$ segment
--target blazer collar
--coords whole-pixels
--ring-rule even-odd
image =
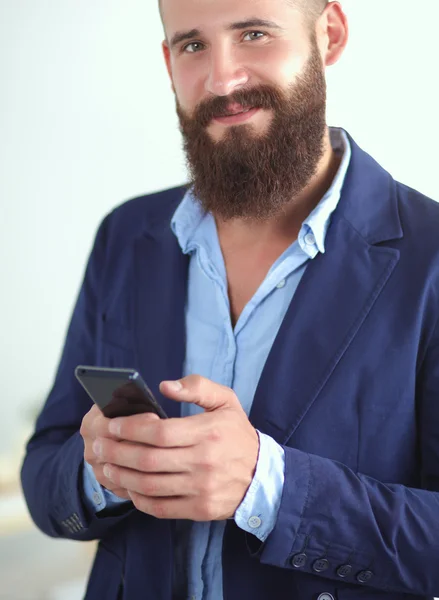
[[[311,262],[296,292],[274,343],[260,379],[250,416],[252,423],[281,443],[286,443],[319,395],[336,366],[348,348],[391,275],[399,259],[398,250],[375,245],[389,240],[401,238],[403,234],[398,210],[396,184],[390,175],[386,172],[350,138],[352,156],[338,208],[335,212],[327,235],[327,252]],[[182,187],[149,197],[145,219],[144,232],[135,245],[137,353],[139,366],[147,381],[158,395],[158,385],[162,379],[178,378],[182,376],[185,351],[185,312],[189,258],[183,254],[170,225],[172,217],[186,190]],[[169,416],[179,416],[179,405],[165,398],[160,397]]]
[[[385,241],[402,238],[403,234],[398,207],[396,183],[392,177],[367,153],[358,146],[349,134],[347,134],[352,147],[352,155],[345,181],[340,202],[336,212],[350,223],[355,230],[371,245],[377,244]]]
[[[351,146],[352,154],[336,214],[346,219],[359,234],[371,245],[394,239],[400,239],[403,235],[397,201],[396,183],[389,173],[384,170],[371,156],[360,148],[346,131]],[[171,229],[171,221],[174,214],[188,189],[187,185],[178,187],[151,196],[149,202],[144,224],[144,234],[156,239],[163,238],[170,239],[174,234]]]

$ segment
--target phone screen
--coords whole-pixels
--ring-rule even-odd
[[[109,418],[152,412],[165,419],[166,415],[143,380],[135,370],[105,369],[100,369],[96,367],[86,367],[78,366],[75,372],[77,378],[95,404],[100,408],[105,416]]]

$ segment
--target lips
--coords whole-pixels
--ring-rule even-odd
[[[216,115],[219,116],[224,116],[222,117],[233,116],[245,113],[250,111],[252,107],[244,107],[241,105],[237,103],[233,103],[228,105],[224,113],[220,115]]]

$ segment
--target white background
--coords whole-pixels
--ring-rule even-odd
[[[0,0],[0,225],[1,338],[0,357],[1,392],[0,455],[10,454],[31,408],[41,405],[51,384],[66,329],[92,240],[101,217],[117,204],[133,196],[182,183],[186,177],[173,97],[161,55],[162,31],[155,0]],[[351,21],[351,41],[342,62],[328,70],[329,94],[328,123],[343,126],[398,179],[439,200],[437,140],[439,136],[437,76],[438,72],[437,22],[439,15],[439,0],[346,0],[342,3]]]
[[[32,411],[40,407],[51,385],[70,315],[98,222],[112,207],[133,196],[179,184],[185,180],[184,162],[174,109],[174,101],[161,56],[162,31],[155,0],[0,0],[0,382],[0,480],[8,472],[17,473],[24,437],[29,431]],[[342,62],[328,71],[329,94],[328,123],[346,127],[358,143],[378,159],[396,178],[439,200],[438,159],[439,120],[437,23],[439,16],[439,0],[343,0],[351,25],[351,41]],[[2,557],[0,598],[11,600],[61,600],[81,597],[91,556],[84,545],[46,539],[19,519],[16,499],[24,511],[22,499],[11,495],[0,508],[0,553]]]

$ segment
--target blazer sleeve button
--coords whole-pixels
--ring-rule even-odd
[[[358,573],[356,578],[358,582],[362,583],[366,583],[370,581],[372,579],[373,575],[372,571],[366,570]]]
[[[307,555],[304,553],[299,553],[301,554],[297,554],[292,557],[291,562],[292,566],[296,568],[300,568],[304,567],[307,561]]]
[[[352,570],[352,566],[348,564],[343,565],[339,566],[336,572],[338,577],[342,578],[345,578],[350,574]]]
[[[325,571],[329,568],[330,564],[328,560],[326,559],[319,559],[314,562],[312,567],[315,572],[320,573]]]

